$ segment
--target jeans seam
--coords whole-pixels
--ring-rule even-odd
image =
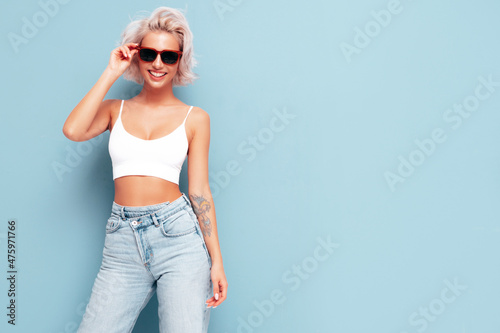
[[[196,232],[196,227],[194,226],[191,228],[184,232],[171,235],[166,233],[164,230],[162,226],[160,227],[162,232],[163,236],[172,238],[184,236],[190,234],[194,232]]]
[[[121,219],[122,218],[118,217],[118,221],[114,222],[112,222],[113,227],[112,227],[108,229],[108,225],[110,222],[111,218],[115,217],[114,216],[110,216],[107,221],[105,226],[105,230],[107,234],[110,234],[116,231],[120,228],[121,224]]]
[[[147,297],[151,292],[154,287],[154,281],[149,290],[146,294],[140,308],[139,307],[139,311],[128,333],[131,333],[135,327],[135,325],[137,321],[139,316],[146,304]]]
[[[183,236],[196,232],[196,227],[194,226],[191,228],[183,232],[175,234],[169,234],[165,231],[164,226],[170,216],[164,220],[160,222],[159,223],[159,227],[163,236],[168,237],[178,237]],[[179,211],[183,211],[188,214],[189,218],[190,216],[190,215],[185,206],[181,206],[183,207],[179,207]],[[181,216],[177,217],[181,219]]]

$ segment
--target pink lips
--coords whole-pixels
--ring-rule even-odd
[[[165,75],[158,77],[154,76],[148,69],[148,72],[150,76],[151,77],[155,80],[159,81],[159,80],[163,79],[166,75],[166,72]]]

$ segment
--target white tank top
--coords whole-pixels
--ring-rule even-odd
[[[193,106],[190,107],[186,116],[182,124],[169,134],[160,138],[149,140],[139,138],[127,132],[123,126],[121,118],[124,100],[122,100],[119,114],[110,134],[108,148],[112,162],[113,174],[113,181],[117,178],[129,175],[142,175],[159,177],[174,183],[179,184],[179,178],[182,166],[187,156],[188,142],[185,127],[186,120]]]

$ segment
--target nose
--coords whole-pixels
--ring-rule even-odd
[[[156,69],[160,69],[162,66],[163,65],[160,54],[159,53],[153,63],[153,67]]]

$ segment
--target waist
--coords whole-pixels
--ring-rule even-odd
[[[157,177],[147,176],[126,176],[115,179],[115,195],[114,202],[120,205],[127,206],[146,206],[164,203],[168,201],[171,202],[181,197],[182,193],[179,188],[178,184]]]
[[[173,201],[167,201],[160,203],[150,205],[136,206],[131,206],[121,205],[114,201],[113,201],[111,210],[112,214],[116,214],[124,219],[129,218],[136,218],[148,215],[155,215],[156,218],[166,218],[184,208],[191,205],[189,200],[185,194],[181,192],[181,196]]]

